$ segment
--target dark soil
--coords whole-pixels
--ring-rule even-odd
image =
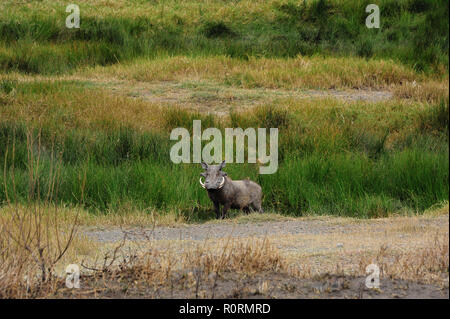
[[[253,276],[241,275],[234,273],[225,273],[218,276],[211,275],[205,280],[200,280],[197,286],[196,280],[190,280],[186,274],[181,274],[177,277],[161,285],[148,284],[141,282],[137,283],[131,278],[121,277],[111,278],[107,276],[95,277],[81,277],[81,289],[73,289],[61,288],[56,295],[57,298],[174,298],[178,299],[193,298],[244,298],[309,299],[325,298],[376,299],[404,298],[409,299],[419,298],[424,299],[449,299],[449,289],[448,284],[444,287],[393,279],[381,278],[379,289],[370,289],[365,286],[365,277],[353,277],[334,275],[325,275],[312,279],[301,279],[278,273],[267,272],[257,274]]]

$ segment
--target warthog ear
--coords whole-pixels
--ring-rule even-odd
[[[201,162],[201,165],[203,169],[207,170],[208,168],[208,164],[207,164],[203,162]]]
[[[226,163],[225,164],[225,160],[220,164],[219,169],[219,170],[223,170],[221,169],[224,168]]]

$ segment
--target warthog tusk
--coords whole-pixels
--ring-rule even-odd
[[[222,188],[225,182],[225,178],[223,177],[222,176],[223,179],[218,188],[220,188],[218,189]]]
[[[199,181],[202,187],[205,188],[205,184],[201,181],[201,176],[199,180]]]

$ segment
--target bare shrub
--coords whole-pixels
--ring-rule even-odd
[[[283,271],[287,268],[283,259],[267,239],[234,240],[230,238],[223,246],[219,244],[206,242],[181,253],[172,247],[165,249],[153,247],[147,248],[143,254],[135,254],[131,253],[125,254],[123,258],[114,258],[117,262],[109,263],[107,267],[95,269],[83,282],[88,282],[90,288],[117,291],[118,283],[122,292],[128,292],[134,289],[151,291],[147,294],[154,296],[158,288],[174,291],[181,291],[185,289],[190,289],[196,298],[201,297],[214,297],[217,280],[223,275],[231,273],[238,276],[251,276],[265,271],[270,272]],[[205,287],[211,290],[210,294],[205,294]],[[200,286],[204,287],[200,295]]]
[[[50,161],[50,182],[46,191],[42,192],[38,177],[41,172],[41,141],[39,132],[36,142],[32,133],[28,132],[27,137],[28,161],[28,180],[29,184],[28,203],[25,207],[18,204],[15,184],[14,165],[8,170],[6,166],[8,154],[5,155],[4,175],[5,190],[8,206],[0,217],[0,298],[30,298],[47,295],[53,292],[56,288],[59,280],[54,273],[55,266],[67,252],[74,238],[76,232],[77,216],[69,227],[65,224],[61,225],[58,219],[58,208],[56,204],[52,204],[54,194],[57,194],[60,163],[54,156],[53,149]],[[7,181],[9,177],[14,187],[12,194],[8,194]],[[14,142],[11,156],[14,157]],[[10,195],[14,199],[14,203],[10,200]],[[45,198],[41,198],[41,194],[45,194]],[[34,153],[37,147],[37,154]]]
[[[393,92],[395,97],[406,99],[411,99],[422,102],[426,102],[432,104],[436,104],[443,100],[448,100],[449,94],[448,96],[449,85],[448,80],[440,82],[436,81],[432,81],[420,83],[412,82],[406,82],[401,85],[394,87]]]

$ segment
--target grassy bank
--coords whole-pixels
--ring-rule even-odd
[[[60,74],[69,73],[80,67],[97,65],[104,66],[132,60],[138,57],[148,57],[186,55],[195,57],[221,55],[247,60],[252,57],[294,57],[298,55],[349,56],[394,60],[410,66],[419,71],[445,73],[448,66],[448,1],[416,0],[379,0],[381,29],[367,29],[364,22],[368,14],[364,11],[370,1],[240,1],[129,1],[117,0],[107,6],[101,1],[79,1],[81,16],[81,29],[66,29],[64,22],[69,14],[65,12],[67,2],[47,1],[30,1],[26,5],[4,0],[0,6],[0,69],[4,71],[17,71],[36,74]]]
[[[18,201],[25,202],[38,197],[37,192],[43,198],[52,182],[51,171],[58,162],[60,168],[54,200],[67,205],[80,205],[94,212],[116,211],[126,207],[139,210],[154,209],[172,211],[188,220],[199,220],[211,217],[211,205],[206,193],[198,184],[198,177],[201,170],[198,164],[173,164],[169,157],[171,128],[192,126],[193,119],[202,119],[202,128],[217,127],[224,131],[224,127],[279,127],[279,171],[273,175],[258,175],[258,164],[228,164],[226,170],[233,179],[250,178],[260,183],[264,191],[264,208],[290,215],[308,215],[327,214],[366,217],[378,217],[397,212],[420,212],[435,204],[448,199],[449,156],[448,143],[448,98],[432,104],[399,100],[378,103],[362,102],[345,103],[335,99],[313,100],[279,99],[276,103],[265,104],[245,111],[233,110],[225,118],[186,110],[176,106],[167,106],[111,95],[102,90],[91,88],[82,82],[13,82],[3,82],[3,120],[0,126],[0,159],[6,169],[6,175],[0,176],[2,187],[0,191],[0,200],[4,201],[15,192]],[[32,154],[42,188],[31,190],[29,185],[30,151]],[[15,121],[21,114],[25,115],[20,122]]]

